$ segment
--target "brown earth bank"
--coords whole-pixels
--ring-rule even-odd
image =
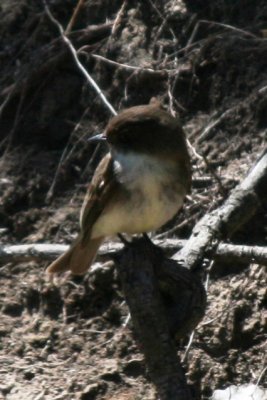
[[[68,35],[79,54],[79,58],[116,110],[139,104],[146,104],[156,95],[167,109],[179,116],[190,141],[198,153],[205,156],[208,164],[192,154],[194,174],[193,190],[181,213],[153,236],[188,238],[199,217],[219,206],[246,173],[266,146],[267,133],[267,7],[265,1],[240,0],[235,2],[207,1],[123,1],[94,0],[85,2]],[[2,0],[0,7],[0,57],[1,65],[0,88],[0,234],[2,243],[70,243],[78,230],[78,216],[85,189],[104,150],[87,141],[92,134],[102,131],[111,115],[93,88],[88,85],[59,34],[57,26],[48,19],[42,2],[30,0]],[[72,399],[88,400],[111,399],[154,399],[155,395],[131,322],[126,323],[128,314],[117,272],[110,263],[102,266],[98,263],[82,278],[63,276],[50,283],[44,272],[47,263],[1,264],[0,313],[0,398],[11,400]],[[253,264],[217,264],[211,268],[208,292],[208,305],[205,317],[196,330],[189,354],[184,358],[187,340],[177,344],[187,378],[197,399],[208,399],[215,388],[223,388],[233,384],[266,382],[265,362],[266,318],[266,274],[264,266]],[[266,245],[267,207],[263,204],[258,214],[231,239],[235,243]],[[65,29],[71,20],[77,1],[52,0],[47,3],[52,14]]]

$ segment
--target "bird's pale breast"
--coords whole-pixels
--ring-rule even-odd
[[[179,181],[179,165],[162,160],[155,157],[133,153],[127,153],[125,154],[117,153],[113,155],[115,172],[119,181],[127,190],[127,196],[118,197],[116,201],[110,201],[110,203],[97,220],[92,231],[92,237],[105,236],[113,235],[117,233],[127,233],[131,234],[151,231],[157,229],[171,219],[181,207],[186,193],[185,189]]]

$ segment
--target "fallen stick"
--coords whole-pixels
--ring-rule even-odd
[[[21,244],[17,245],[0,245],[0,261],[1,265],[8,263],[13,263],[34,261],[38,262],[45,261],[50,261],[56,258],[68,250],[69,246],[62,244]],[[267,265],[267,247],[259,246],[238,245],[227,243],[219,243],[215,249],[207,249],[206,256],[208,258],[220,261],[247,262],[254,262],[260,264]],[[188,240],[170,239],[158,240],[153,240],[154,244],[160,247],[168,254],[182,249],[187,244]],[[119,251],[123,249],[123,244],[119,242],[117,243],[112,242],[102,245],[98,254],[99,259],[108,258]]]

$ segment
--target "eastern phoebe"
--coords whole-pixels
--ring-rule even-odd
[[[191,176],[190,161],[184,133],[177,119],[161,108],[159,103],[133,107],[125,110],[110,120],[104,133],[96,137],[107,141],[109,148],[109,152],[101,161],[95,172],[85,198],[80,215],[80,233],[68,251],[55,260],[47,269],[50,274],[70,270],[74,275],[84,274],[93,262],[99,248],[105,237],[121,233],[134,234],[156,230],[172,218],[182,206],[183,201],[191,186]]]

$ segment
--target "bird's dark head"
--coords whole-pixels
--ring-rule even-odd
[[[171,153],[179,151],[183,151],[187,152],[184,133],[177,119],[172,116],[157,104],[145,105],[132,107],[123,111],[109,121],[105,133],[108,143],[117,150],[147,153],[153,155]]]

